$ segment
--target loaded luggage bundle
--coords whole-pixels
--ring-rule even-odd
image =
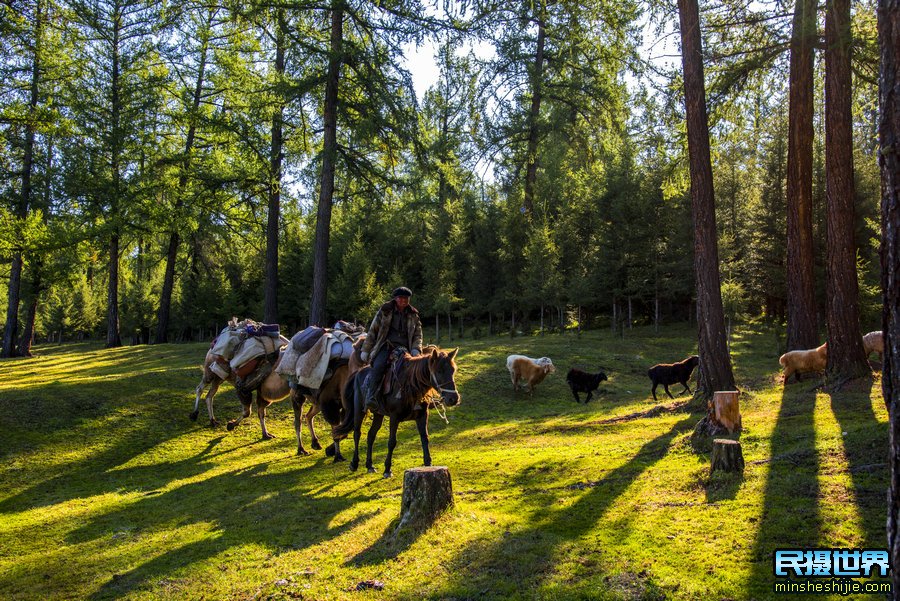
[[[227,379],[232,373],[238,377],[244,377],[254,371],[261,360],[268,357],[273,364],[281,347],[289,343],[288,339],[280,335],[279,324],[264,324],[248,319],[239,321],[234,317],[211,344],[211,350],[216,360],[210,364],[210,370],[223,379]]]
[[[348,361],[353,350],[353,345],[365,332],[364,328],[355,326],[346,322],[340,321],[332,328],[324,328],[316,326],[310,326],[294,335],[286,349],[276,372],[293,386],[300,386],[314,390],[320,387],[329,369],[333,369],[342,362]]]

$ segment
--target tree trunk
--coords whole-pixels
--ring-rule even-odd
[[[657,291],[654,301],[654,332],[659,334],[659,297]]]
[[[739,407],[739,391],[716,391],[713,396],[711,403],[710,413],[714,420],[731,434],[742,429],[742,422]]]
[[[400,522],[397,528],[398,533],[407,527],[418,530],[427,527],[446,510],[453,505],[453,497],[451,476],[447,467],[434,466],[408,469],[404,474],[404,483],[401,504],[401,511]]]
[[[314,264],[313,287],[310,312],[310,324],[324,325],[326,321],[327,286],[328,282],[327,268],[335,174],[335,163],[337,151],[336,133],[339,77],[342,52],[342,27],[344,10],[342,0],[333,0],[332,8],[329,63],[326,84],[323,117],[323,161],[314,245]]]
[[[883,303],[882,324],[884,340],[882,383],[883,395],[890,417],[890,485],[888,502],[887,541],[892,566],[900,566],[900,0],[878,0],[878,23],[881,53],[880,104],[880,161],[882,181],[882,240],[881,255]],[[895,599],[900,591],[900,570],[893,569],[892,580]]]
[[[745,465],[740,442],[729,439],[715,439],[713,442],[713,448],[711,458],[710,474],[716,471],[735,472],[743,472]]]
[[[267,227],[265,272],[264,323],[278,323],[278,253],[283,147],[283,121],[284,99],[280,94],[276,99],[278,105],[273,115],[271,133],[270,180]],[[284,9],[277,9],[276,14],[276,47],[275,70],[280,89],[285,70],[285,32],[287,28]]]
[[[680,18],[691,186],[692,214],[694,234],[694,262],[697,291],[697,300],[700,370],[697,389],[701,396],[708,398],[717,390],[730,390],[735,388],[731,363],[726,344],[724,314],[721,297],[713,185],[710,154],[698,5],[696,0],[678,0]]]
[[[26,315],[22,337],[19,342],[18,353],[19,356],[28,357],[32,356],[31,349],[34,341],[34,337],[36,317],[39,300],[40,295],[43,289],[42,272],[42,261],[38,260],[32,269],[30,299]]]
[[[111,163],[113,182],[112,197],[110,201],[109,218],[113,225],[109,240],[108,286],[107,309],[107,328],[106,347],[110,348],[122,346],[119,330],[118,299],[119,233],[121,181],[120,164],[122,143],[121,138],[121,102],[120,93],[119,50],[121,21],[115,20],[113,25],[111,89],[111,121],[110,125],[111,149]]]
[[[703,51],[700,38],[700,15],[696,0],[678,0],[678,13],[681,23],[681,48],[684,73],[684,89],[691,177],[691,212],[694,223],[694,269],[697,279],[697,327],[699,335],[700,374],[697,387],[701,395],[708,398],[717,390],[730,390],[734,388],[734,376],[731,370],[731,359],[725,339],[725,314],[722,308],[722,297],[719,278],[719,254],[716,233],[716,206],[713,191],[712,168],[709,151],[709,127],[706,114],[706,93],[703,78]]]
[[[796,0],[790,58],[789,108],[789,132],[787,170],[787,305],[787,350],[810,349],[817,346],[817,334],[813,250],[812,206],[812,176],[814,125],[813,77],[814,71],[814,47],[817,35],[816,0]]]
[[[827,237],[826,321],[828,328],[828,345],[826,379],[830,387],[839,387],[845,381],[867,375],[871,373],[863,348],[859,324],[858,289],[856,262],[853,167],[850,44],[850,0],[828,0],[826,8],[825,93]]]
[[[538,28],[538,36],[532,80],[532,100],[529,115],[529,133],[526,158],[527,162],[525,186],[524,191],[524,207],[529,218],[533,212],[534,194],[537,169],[537,148],[539,140],[539,126],[540,110],[542,99],[542,85],[545,39],[545,29],[543,17],[538,17],[535,21]]]
[[[106,348],[118,347],[122,345],[119,330],[118,298],[119,238],[118,234],[114,234],[110,237],[109,248],[109,260],[108,273],[109,279],[108,283],[107,330]]]

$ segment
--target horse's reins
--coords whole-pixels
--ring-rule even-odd
[[[446,415],[446,408],[442,400],[441,394],[447,392],[451,392],[458,395],[458,391],[454,388],[451,389],[445,388],[437,382],[437,379],[433,372],[429,372],[433,385],[433,389],[439,390],[438,398],[431,402],[434,404],[435,410],[442,419],[449,425],[449,421]],[[452,380],[444,384],[452,383]]]
[[[436,390],[440,393],[452,393],[459,394],[457,388],[446,388],[446,384],[453,384],[452,380],[441,385],[432,371],[428,368],[427,361],[424,357],[421,361],[416,361],[413,365],[413,374],[419,385],[425,385],[429,387],[429,390]],[[448,425],[449,423],[446,413],[446,408],[439,393],[437,399],[426,401],[431,403],[438,414]],[[429,377],[429,381],[423,378],[424,374],[419,373],[428,369]]]

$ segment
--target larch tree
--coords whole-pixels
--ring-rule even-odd
[[[143,175],[142,164],[152,147],[146,134],[154,130],[153,122],[159,110],[159,90],[162,78],[153,39],[162,23],[159,4],[128,0],[108,0],[85,2],[73,2],[74,20],[84,40],[79,57],[84,75],[76,84],[73,109],[77,130],[78,144],[93,180],[85,195],[93,208],[107,247],[107,280],[106,347],[116,347],[122,344],[119,329],[119,272],[123,236],[130,227],[139,198],[139,178]]]
[[[335,186],[335,164],[337,156],[337,122],[339,95],[340,74],[343,50],[344,0],[332,0],[330,12],[330,31],[328,60],[323,111],[323,139],[321,175],[317,208],[314,249],[314,269],[310,310],[310,324],[326,326],[327,314],[328,254],[332,208]]]
[[[709,398],[716,391],[734,389],[734,380],[727,342],[720,284],[715,215],[715,204],[710,153],[699,10],[697,0],[678,0],[680,26],[689,158],[694,239],[694,260],[697,294],[697,309],[700,369],[697,388],[700,395]]]
[[[832,388],[839,388],[845,381],[864,376],[871,373],[862,345],[859,316],[859,293],[856,266],[856,245],[854,237],[855,218],[851,94],[851,55],[850,0],[829,0],[826,5],[825,40],[825,119],[827,231],[826,268],[826,319],[828,330],[828,344],[826,380]]]
[[[9,175],[11,180],[20,182],[17,190],[9,190],[13,200],[10,213],[18,222],[22,233],[13,251],[7,290],[7,308],[0,357],[12,357],[18,355],[19,313],[24,267],[26,263],[24,234],[28,217],[38,205],[35,181],[42,153],[40,134],[47,131],[56,109],[48,106],[49,90],[48,73],[59,60],[56,55],[59,51],[58,38],[49,27],[55,6],[50,0],[36,0],[19,4],[10,4],[6,15],[8,19],[3,37],[11,42],[10,48],[4,44],[6,58],[0,64],[0,97],[5,98],[0,109],[0,123],[6,123],[5,132],[10,136],[9,143],[15,150],[18,173]]]
[[[185,221],[184,208],[192,180],[197,178],[194,172],[197,163],[194,157],[201,117],[201,102],[210,103],[213,93],[209,88],[208,72],[212,58],[215,29],[220,9],[211,7],[206,9],[188,4],[185,8],[185,27],[180,36],[178,45],[168,53],[173,72],[177,74],[174,82],[179,83],[174,120],[177,126],[185,128],[180,160],[175,161],[178,167],[177,184],[174,191],[174,201],[171,210],[165,268],[157,315],[157,327],[154,343],[167,343],[169,334],[172,298],[175,284],[175,272]]]

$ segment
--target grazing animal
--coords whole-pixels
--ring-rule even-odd
[[[784,367],[784,383],[787,383],[791,375],[795,375],[795,380],[800,381],[799,374],[809,372],[822,372],[826,369],[827,355],[827,343],[816,348],[808,350],[798,350],[790,351],[784,354],[779,359],[779,363]]]
[[[578,392],[582,392],[587,393],[585,404],[591,400],[593,392],[598,389],[601,382],[608,380],[606,374],[601,371],[596,374],[591,374],[576,368],[571,368],[567,374],[566,380],[571,389],[576,401],[581,402]]]
[[[669,390],[668,386],[673,384],[680,383],[684,388],[679,394],[686,392],[693,393],[687,384],[695,367],[699,364],[699,356],[693,355],[679,362],[671,364],[659,364],[655,365],[648,370],[648,375],[652,382],[652,392],[654,400],[658,400],[656,394],[656,390],[658,385],[662,384],[666,393],[670,398],[675,399]]]
[[[873,331],[863,335],[863,344],[865,353],[867,357],[873,352],[878,352],[883,362],[884,346],[883,331]]]
[[[429,408],[434,402],[426,397],[433,391],[439,392],[441,403],[448,407],[458,405],[461,399],[454,380],[456,370],[455,357],[459,349],[454,349],[448,353],[438,350],[427,351],[415,358],[407,354],[398,360],[402,362],[396,369],[396,388],[383,399],[385,414],[375,412],[367,437],[366,467],[369,473],[375,473],[372,457],[374,441],[386,414],[389,419],[388,453],[385,462],[384,478],[391,477],[392,455],[397,442],[396,435],[400,421],[415,420],[422,446],[424,466],[431,466],[431,460],[427,427]],[[336,440],[344,438],[352,431],[354,438],[354,454],[349,466],[351,471],[355,471],[359,464],[359,443],[362,423],[367,411],[365,403],[370,367],[364,367],[349,377],[343,391],[344,420],[333,429]]]
[[[528,394],[532,394],[535,386],[541,382],[548,375],[556,370],[550,358],[546,357],[542,357],[538,359],[533,359],[523,355],[508,355],[506,365],[511,377],[514,391],[518,391],[519,387],[519,379],[528,384]]]

